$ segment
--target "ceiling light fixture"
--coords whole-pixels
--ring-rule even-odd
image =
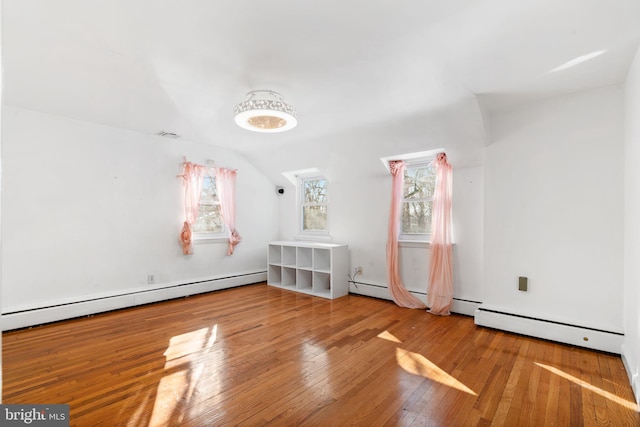
[[[235,122],[242,128],[259,132],[271,133],[287,131],[294,128],[297,124],[296,114],[294,108],[288,104],[284,102],[280,94],[270,90],[257,90],[248,92],[245,100],[234,107]]]

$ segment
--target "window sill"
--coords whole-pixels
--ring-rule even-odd
[[[299,234],[294,236],[294,240],[299,241],[325,242],[332,242],[332,239],[330,235],[326,234],[318,234],[310,233],[308,234]]]
[[[400,247],[417,248],[430,248],[430,241],[407,240],[399,240],[398,242],[398,246]],[[456,242],[452,242],[452,246],[456,246]]]
[[[398,243],[399,247],[418,248],[428,248],[430,247],[430,243],[429,241],[409,240],[399,240]]]
[[[225,236],[213,235],[201,235],[199,236],[194,234],[192,241],[193,244],[209,244],[224,243],[228,243],[229,239]]]

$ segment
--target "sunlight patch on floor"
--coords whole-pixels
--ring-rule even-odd
[[[601,396],[605,397],[607,399],[627,408],[638,412],[640,409],[636,403],[624,399],[610,392],[604,390],[554,367],[536,362],[534,364],[550,372],[568,380]]]
[[[187,372],[184,369],[165,376],[162,378],[158,386],[157,393],[149,425],[152,426],[158,426],[169,425],[171,420],[175,421],[175,414],[184,391],[188,384]]]
[[[149,396],[149,392],[146,392],[143,398],[139,393],[133,398],[128,399],[129,402],[136,402],[136,408],[132,414],[129,417],[127,424],[129,426],[142,426],[146,424],[146,415],[147,404],[151,401],[151,397]],[[119,418],[123,416],[122,411],[119,412]],[[123,411],[125,408],[123,406]]]
[[[166,360],[164,368],[167,373],[159,382],[149,426],[163,426],[182,419],[182,414],[176,417],[177,413],[182,410],[191,399],[200,378],[204,371],[204,364],[191,362],[197,362],[197,358],[210,350],[215,343],[217,336],[217,324],[209,328],[205,328],[172,337],[164,354]]]
[[[399,366],[406,371],[415,375],[419,375],[469,394],[477,396],[475,392],[420,354],[397,348],[396,351],[396,358]]]
[[[401,343],[401,341],[389,332],[386,330],[377,335],[378,339],[379,338],[394,342],[399,343]]]
[[[167,361],[175,360],[187,355],[200,351],[205,345],[205,340],[210,329],[205,327],[198,330],[175,336],[170,339],[168,347],[164,354]],[[215,341],[215,330],[217,329],[217,325],[213,327],[214,331],[213,335]]]

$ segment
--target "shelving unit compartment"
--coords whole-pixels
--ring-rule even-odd
[[[298,269],[297,272],[297,289],[300,290],[312,291],[312,272],[309,270],[302,270]]]
[[[312,248],[302,247],[297,247],[297,264],[298,268],[311,269],[312,267],[312,259],[313,253]]]
[[[282,278],[281,285],[284,287],[290,287],[295,288],[296,286],[296,269],[294,268],[282,267]]]
[[[331,286],[331,276],[329,273],[317,272],[313,272],[313,292],[321,294],[329,294]]]
[[[329,249],[319,248],[313,248],[313,261],[314,265],[313,266],[314,270],[329,271],[331,270],[331,252]]]
[[[268,283],[274,285],[281,285],[282,281],[282,274],[281,267],[276,265],[269,265],[268,272]]]
[[[268,259],[268,263],[273,264],[281,264],[282,262],[282,246],[278,245],[269,245]]]
[[[283,265],[290,266],[296,266],[296,247],[288,246],[283,246],[282,249],[282,261]]]

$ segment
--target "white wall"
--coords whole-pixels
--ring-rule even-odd
[[[356,278],[358,282],[379,287],[351,286],[350,291],[389,299],[386,259],[386,246],[391,190],[391,177],[379,158],[441,148],[448,151],[453,168],[453,214],[455,241],[454,252],[454,298],[481,302],[483,273],[483,168],[474,162],[474,150],[481,154],[482,145],[473,132],[463,126],[453,126],[455,120],[425,117],[385,129],[356,131],[348,135],[337,135],[317,141],[316,152],[303,151],[291,146],[286,153],[290,163],[283,161],[282,172],[313,167],[318,168],[329,180],[330,215],[329,228],[333,242],[349,244],[351,275],[356,266],[363,266],[363,275]],[[406,288],[422,295],[416,295],[424,300],[427,287],[429,255],[428,247],[401,246],[400,254],[401,274]],[[288,184],[284,195],[280,197],[280,239],[292,240],[298,233],[298,228],[295,187]],[[466,147],[464,156],[458,156],[458,149],[462,144]],[[398,145],[392,141],[402,141]]]
[[[640,115],[640,49],[627,77],[625,89],[625,196],[624,223],[625,230],[624,251],[624,303],[623,307],[625,336],[622,352],[625,363],[636,398],[640,405],[640,233],[640,123],[638,119]]]
[[[2,255],[3,313],[92,298],[265,270],[267,242],[277,238],[278,206],[272,183],[243,158],[229,151],[178,139],[174,140],[5,106],[3,113],[3,134]],[[209,159],[215,160],[217,166],[237,168],[237,227],[244,239],[233,256],[225,256],[226,244],[196,244],[193,256],[183,256],[178,241],[178,234],[184,219],[182,182],[177,176],[184,155],[191,161],[202,163]],[[148,273],[156,274],[156,285],[147,285]]]
[[[623,105],[622,88],[606,87],[600,89],[543,101],[493,115],[491,124],[492,134],[490,144],[485,151],[485,227],[484,241],[485,291],[483,301],[486,305],[500,308],[510,312],[620,333],[623,329],[622,307],[623,299]],[[518,276],[529,277],[529,292],[518,291]]]
[[[3,69],[2,41],[1,39],[2,29],[2,8],[0,4],[0,117],[2,117],[3,105],[3,96],[2,92],[4,84],[2,69]],[[1,218],[2,206],[1,200],[2,194],[2,184],[3,166],[2,153],[2,122],[0,119],[0,249],[2,245]],[[2,340],[0,337],[0,404],[2,401],[2,366]],[[0,307],[2,307],[2,258],[0,255]],[[2,330],[2,321],[0,315],[0,330]]]

